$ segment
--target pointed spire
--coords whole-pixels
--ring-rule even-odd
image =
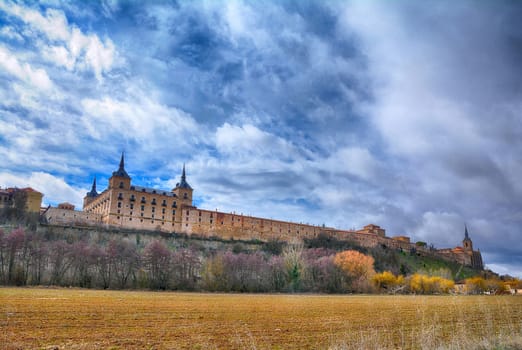
[[[469,239],[468,228],[467,230],[467,226],[465,223],[465,239]]]
[[[90,197],[97,197],[98,195],[96,188],[96,177],[94,177],[93,183],[91,189],[91,191],[87,193],[87,196]]]
[[[122,153],[119,166],[119,170],[123,170],[124,168],[124,152],[122,152]]]
[[[186,180],[186,176],[185,165],[184,163],[183,166],[181,178],[180,183],[175,187],[183,188],[192,189],[191,187]]]
[[[122,152],[118,170],[114,172],[113,173],[112,175],[126,178],[130,178],[126,171],[125,172],[124,163],[124,152]]]

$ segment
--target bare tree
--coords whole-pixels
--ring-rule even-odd
[[[188,289],[190,290],[195,289],[199,276],[199,272],[201,268],[201,262],[198,254],[195,250],[182,248],[172,253],[172,264],[174,279],[174,284],[177,289]]]
[[[72,271],[72,283],[81,287],[90,287],[92,278],[91,273],[91,268],[93,264],[93,259],[92,250],[88,243],[83,241],[79,241],[72,244],[70,253],[72,261],[71,265]]]
[[[54,285],[61,285],[63,281],[65,275],[70,268],[73,262],[73,259],[70,253],[71,246],[64,241],[59,240],[51,243],[49,251],[50,251],[49,259],[50,271],[51,275],[49,284]]]
[[[91,252],[94,267],[100,280],[101,285],[103,289],[107,289],[110,287],[112,279],[112,270],[113,264],[107,249],[99,246],[95,246]]]
[[[109,242],[108,251],[111,268],[115,278],[117,288],[124,288],[126,287],[130,276],[135,273],[139,265],[139,255],[137,251],[136,245],[126,240],[113,240]]]
[[[171,265],[172,255],[169,249],[161,242],[157,240],[154,240],[145,247],[143,254],[143,262],[148,272],[149,280],[149,288],[167,290],[171,274]]]
[[[26,238],[25,232],[21,227],[12,231],[7,237],[6,242],[8,255],[7,272],[7,277],[8,283],[22,284],[25,279],[23,265],[23,260],[22,255],[24,255],[24,245]]]

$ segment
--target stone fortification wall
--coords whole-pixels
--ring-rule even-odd
[[[233,239],[250,240],[255,239],[263,241],[276,240],[291,241],[297,239],[316,237],[320,232],[324,231],[324,227],[275,220],[255,217],[232,213],[226,213],[215,211],[204,210],[193,207],[187,207],[182,209],[182,219],[181,232],[189,234],[197,234],[206,237],[216,236],[225,239]]]
[[[43,217],[46,223],[53,225],[59,225],[82,226],[98,226],[102,224],[102,218],[100,214],[90,213],[79,211],[67,209],[57,208],[49,208],[43,213]]]

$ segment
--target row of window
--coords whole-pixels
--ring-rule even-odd
[[[122,208],[122,202],[118,202],[117,205],[118,208]],[[145,210],[145,206],[141,204],[140,209],[143,212]],[[155,207],[151,207],[152,214],[156,212],[156,208]],[[134,209],[134,205],[131,203],[129,207],[129,209],[132,210]],[[162,208],[162,214],[164,214],[166,213],[166,209],[164,208]],[[176,211],[174,208],[172,211],[172,215],[175,215]],[[120,212],[118,209],[118,213]],[[132,211],[131,211],[131,215],[132,215]]]

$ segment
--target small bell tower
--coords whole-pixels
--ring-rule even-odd
[[[131,178],[130,177],[125,170],[124,165],[124,153],[122,152],[121,158],[118,170],[114,172],[113,171],[111,178],[109,178],[109,188],[116,189],[130,189]]]
[[[84,198],[83,203],[83,208],[84,208],[94,200],[99,194],[97,193],[96,186],[96,178],[95,176],[93,182],[90,192],[88,192]]]
[[[186,178],[185,163],[183,166],[181,178],[180,182],[176,184],[176,187],[171,191],[176,194],[182,205],[192,206],[192,198],[193,190],[186,180]]]
[[[463,241],[463,245],[464,251],[468,252],[472,252],[473,250],[473,246],[472,241],[469,237],[467,226],[466,224],[465,227],[465,236]]]

